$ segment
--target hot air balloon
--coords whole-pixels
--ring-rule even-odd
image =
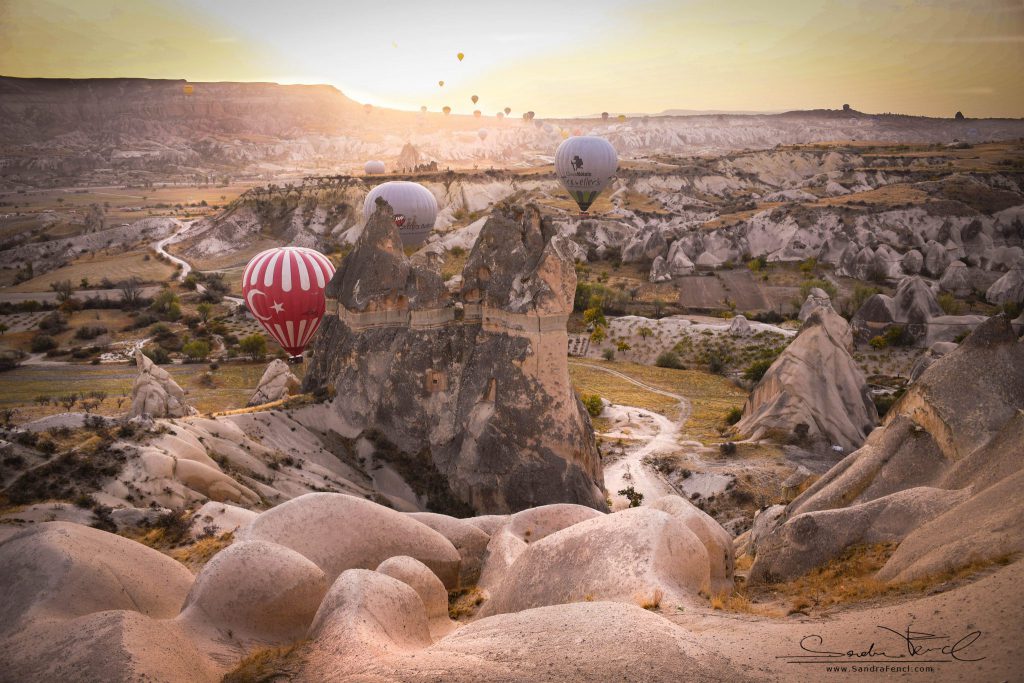
[[[495,115],[498,120],[502,120],[504,118],[505,114],[503,112],[499,112]]]
[[[439,80],[438,83],[440,87],[443,87],[445,82],[443,81],[445,80]]]
[[[244,271],[242,285],[245,301],[250,312],[270,335],[293,357],[300,356],[318,328],[325,312],[325,288],[336,270],[325,256],[311,249],[300,247],[276,247],[259,253],[250,260]]]
[[[601,117],[603,121],[607,121],[609,117],[609,113],[607,112],[602,112],[601,115]]]
[[[472,103],[475,104],[478,102],[479,98],[477,95],[472,95],[471,98]]]
[[[569,134],[568,130],[564,129],[562,129],[560,133],[562,138],[565,139],[569,138]]]
[[[625,115],[621,114],[616,118],[621,122],[625,122],[627,117]]]
[[[617,155],[611,144],[605,139],[594,136],[576,136],[564,140],[557,149],[555,157],[555,169],[560,181],[578,205],[584,215],[598,196],[610,183],[616,171],[618,163]]]
[[[451,113],[451,107],[449,106],[444,106],[442,109],[443,113],[447,116]]]
[[[481,129],[478,131],[478,135],[481,141],[487,140],[486,139],[488,135],[489,134],[487,129]]]
[[[183,93],[186,95],[192,95],[194,92],[194,86],[190,84],[187,84],[183,86]]]
[[[505,107],[504,109],[504,113],[507,115],[509,115],[511,111],[511,108],[509,107]]]
[[[368,175],[376,175],[385,173],[385,166],[383,162],[379,160],[368,160],[364,166],[364,172]]]
[[[420,108],[421,113],[426,113],[428,109],[425,105]]]
[[[457,54],[457,58],[459,62],[463,61],[464,57],[464,53],[460,52]]]
[[[480,118],[482,114],[480,110],[474,110],[473,112],[473,116],[476,118]]]
[[[424,242],[434,226],[438,209],[436,200],[433,194],[423,186],[417,183],[405,181],[389,181],[381,184],[372,189],[365,197],[363,211],[364,219],[368,221],[376,209],[376,198],[383,198],[393,209],[395,222],[398,228],[404,246],[413,247],[418,246]]]
[[[581,128],[578,127],[573,129],[572,134],[574,136],[580,136],[584,133],[583,132]]]

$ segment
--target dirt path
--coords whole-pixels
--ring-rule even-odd
[[[650,392],[669,397],[679,402],[680,415],[676,421],[649,410],[630,406],[615,405],[607,406],[602,416],[612,418],[614,428],[604,434],[605,438],[636,442],[627,448],[626,455],[607,465],[604,472],[605,484],[615,509],[627,508],[629,501],[617,492],[631,486],[648,501],[675,492],[671,485],[656,471],[643,463],[643,459],[651,455],[679,450],[678,438],[683,425],[690,415],[691,405],[685,397],[655,387],[617,371],[593,364],[570,360],[570,364],[583,365],[610,374]]]

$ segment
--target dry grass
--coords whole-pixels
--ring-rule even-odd
[[[114,253],[104,250],[83,255],[68,265],[41,275],[25,282],[9,288],[9,292],[49,292],[51,283],[68,280],[77,288],[81,280],[85,277],[91,283],[98,283],[105,277],[116,283],[134,276],[147,283],[167,281],[175,271],[173,267],[152,256],[150,252],[139,250],[118,253]],[[82,290],[75,293],[76,298],[83,298],[89,295],[88,290]],[[149,260],[144,259],[149,254]]]
[[[720,442],[724,440],[720,433],[724,417],[732,407],[742,408],[747,396],[746,392],[722,376],[696,370],[678,370],[626,362],[595,362],[595,364],[609,367],[649,385],[687,398],[691,407],[691,413],[684,426],[684,431],[688,437],[706,443]]]
[[[589,362],[572,362],[569,366],[570,377],[577,392],[581,395],[596,394],[615,404],[639,407],[671,417],[678,417],[679,403],[675,399],[648,391],[623,379],[597,369]],[[617,366],[615,363],[608,363],[609,367]]]
[[[268,681],[276,680],[278,676],[282,676],[289,680],[295,672],[292,668],[293,656],[305,641],[300,641],[290,645],[279,647],[267,647],[256,650],[243,659],[236,667],[224,676],[221,683],[264,683]]]
[[[883,598],[918,595],[941,586],[947,589],[992,566],[1008,564],[1016,558],[1011,554],[987,560],[970,562],[961,567],[904,583],[888,583],[874,577],[895,551],[896,543],[880,543],[849,547],[840,557],[791,581],[748,588],[743,585],[732,594],[715,596],[711,599],[712,609],[773,616],[806,614]],[[739,569],[741,559],[748,567],[752,559],[744,555],[736,561]]]
[[[193,573],[197,573],[215,555],[233,542],[233,532],[228,532],[215,536],[211,536],[200,539],[188,546],[171,550],[169,555],[190,569]]]
[[[660,587],[652,590],[650,594],[646,594],[637,598],[637,604],[644,609],[654,611],[660,609],[664,594]]]
[[[449,617],[454,620],[463,621],[470,619],[478,610],[485,600],[485,595],[479,588],[475,587],[449,591]]]

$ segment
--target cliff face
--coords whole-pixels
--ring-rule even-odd
[[[568,374],[566,320],[572,308],[575,274],[567,242],[533,210],[502,204],[485,224],[464,269],[461,292],[449,295],[436,269],[404,256],[390,207],[383,202],[328,287],[329,311],[338,311],[325,319],[306,378],[306,390],[331,384],[338,394],[332,405],[346,422],[363,430],[380,450],[392,450],[396,465],[416,491],[427,499],[453,497],[478,513],[504,513],[546,503],[569,502],[605,509],[601,464],[589,419],[573,393]]]

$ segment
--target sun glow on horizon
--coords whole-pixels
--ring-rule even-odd
[[[122,76],[331,84],[356,101],[414,111],[424,104],[434,112],[446,105],[462,115],[477,109],[489,117],[508,105],[516,116],[527,109],[548,117],[675,109],[769,111],[850,105],[864,111],[950,116],[959,109],[971,116],[1023,116],[1024,108],[1024,4],[1017,0],[781,0],[777,3],[649,0],[630,3],[593,0],[582,13],[577,6],[524,0],[518,3],[426,3],[403,0],[358,5],[312,0],[295,0],[286,7],[270,0],[161,3],[154,0],[11,0],[0,6],[0,75],[74,77]]]

